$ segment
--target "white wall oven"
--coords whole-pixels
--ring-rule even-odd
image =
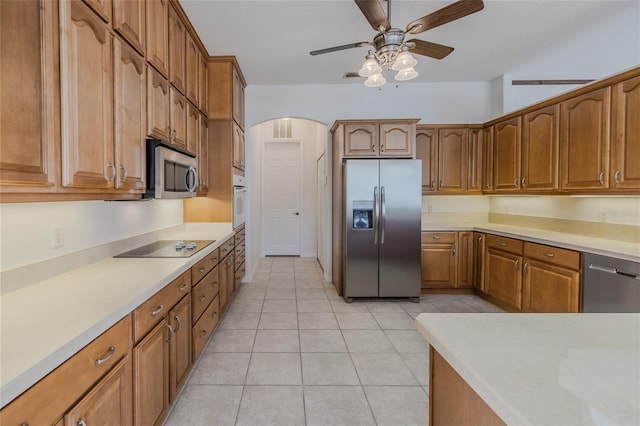
[[[245,223],[246,201],[246,193],[245,178],[244,176],[233,174],[233,228],[235,229],[239,227]]]

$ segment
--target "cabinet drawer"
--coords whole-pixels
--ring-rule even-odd
[[[234,284],[235,290],[238,290],[241,283],[241,281],[245,274],[245,264],[243,260],[241,264],[237,264],[236,270],[234,275],[235,277]]]
[[[235,268],[233,269],[237,269],[241,263],[243,263],[245,259],[245,250],[241,250],[239,254],[238,251],[236,251],[235,256]]]
[[[234,239],[236,246],[241,243],[245,241],[245,230],[243,229],[235,233],[234,238]]]
[[[455,243],[456,237],[456,232],[422,232],[421,237],[421,241],[423,244],[426,243],[443,244],[448,243]]]
[[[191,281],[194,285],[197,283],[218,264],[219,258],[219,249],[217,248],[208,255],[203,259],[194,265],[191,269]]]
[[[486,243],[487,247],[493,248],[499,250],[521,255],[523,254],[523,241],[515,239],[509,238],[494,235],[486,234]]]
[[[526,242],[524,244],[524,249],[525,257],[536,259],[540,261],[557,265],[576,270],[580,270],[580,253],[575,251],[556,247]]]
[[[236,244],[234,251],[236,258],[242,255],[243,256],[244,256],[245,248],[244,244],[239,244],[241,245]]]
[[[219,249],[220,251],[219,256],[221,259],[225,257],[234,250],[234,239],[235,238],[231,237],[222,244]]]
[[[192,330],[193,352],[193,362],[197,359],[213,332],[219,320],[219,298],[217,295],[207,308],[204,313],[194,326]]]
[[[120,360],[131,350],[131,316],[128,315],[78,352],[7,406],[0,411],[0,417],[2,425],[14,425],[29,424],[33,425],[52,424],[63,416],[68,409]]]
[[[187,271],[173,281],[137,308],[134,312],[134,340],[137,341],[141,338],[166,315],[169,311],[183,296],[189,292],[191,283],[191,272]]]
[[[193,288],[192,301],[192,323],[195,323],[200,317],[214,298],[219,293],[219,271],[218,267],[216,267],[211,271]]]

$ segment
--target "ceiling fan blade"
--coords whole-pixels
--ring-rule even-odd
[[[367,20],[375,31],[379,31],[381,25],[387,30],[391,28],[390,24],[384,10],[382,6],[378,0],[354,0]]]
[[[356,42],[358,43],[353,43],[344,45],[336,46],[328,48],[312,51],[309,53],[313,56],[332,52],[349,49],[351,48],[362,47],[370,44],[370,42]]]
[[[415,47],[409,49],[409,52],[437,59],[442,59],[447,56],[452,52],[453,52],[454,48],[447,46],[421,40],[417,39],[412,39],[407,42],[415,43]]]
[[[477,12],[483,9],[484,5],[482,0],[460,0],[450,5],[440,9],[419,19],[412,22],[407,25],[407,31],[413,34],[417,34],[453,21]]]

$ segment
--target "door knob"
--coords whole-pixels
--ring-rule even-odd
[[[298,212],[293,213],[293,214],[297,216],[301,213]]]

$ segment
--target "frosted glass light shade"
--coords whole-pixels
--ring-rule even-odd
[[[417,60],[407,51],[403,51],[399,53],[395,61],[392,66],[392,70],[397,71],[408,69],[413,67],[417,64]]]
[[[395,77],[395,80],[402,81],[410,80],[416,78],[418,75],[418,73],[414,68],[410,67],[412,68],[405,69],[398,71],[398,72]]]
[[[373,75],[380,74],[382,70],[377,60],[371,55],[369,55],[363,64],[361,68],[358,73],[361,77],[369,77]]]
[[[381,73],[379,73],[368,77],[364,84],[368,87],[378,87],[383,85],[386,83],[386,79],[383,77]]]

